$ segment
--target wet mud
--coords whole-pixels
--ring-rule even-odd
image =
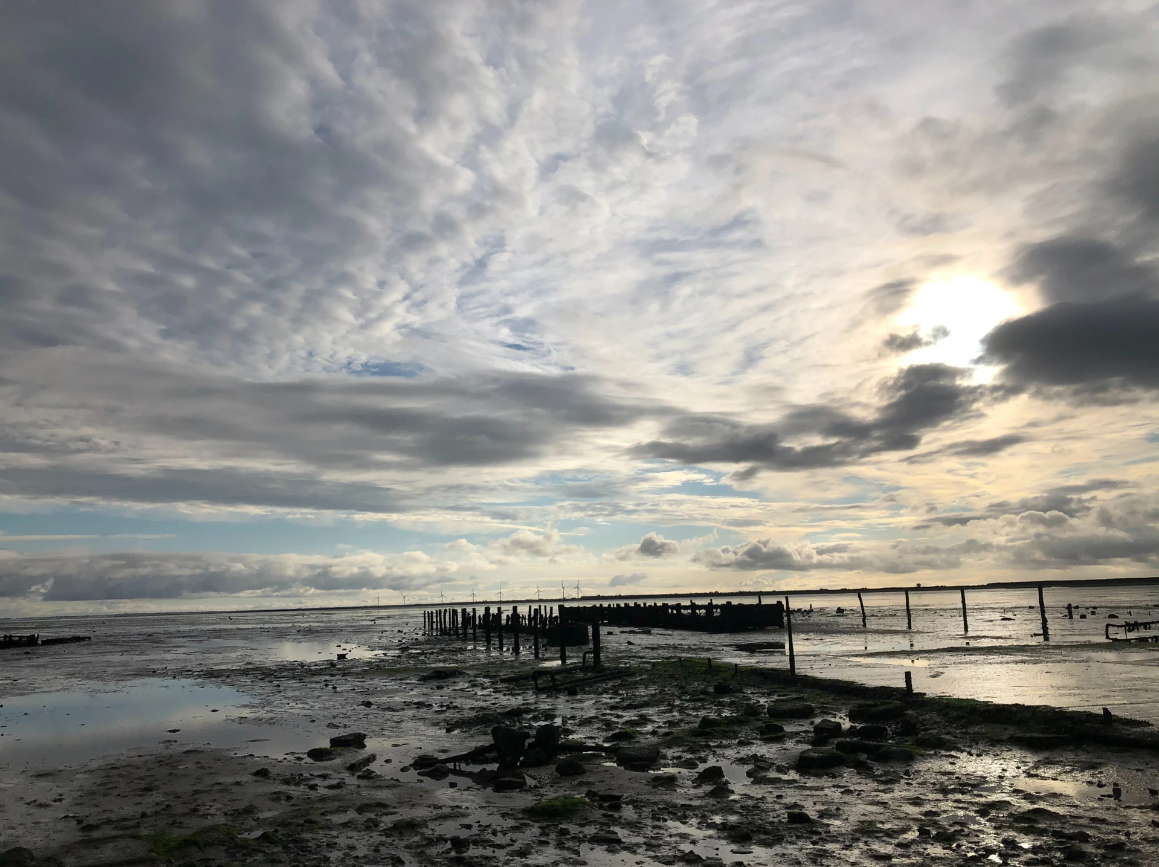
[[[229,864],[665,865],[1063,863],[1159,864],[1159,739],[1151,726],[1115,716],[926,696],[819,677],[790,678],[785,671],[689,657],[620,661],[618,676],[552,692],[535,690],[526,674],[547,662],[484,653],[458,639],[408,636],[378,639],[378,652],[344,660],[286,659],[182,669],[180,678],[247,698],[195,741],[161,728],[148,744],[63,766],[47,760],[11,770],[0,784],[0,865]]]

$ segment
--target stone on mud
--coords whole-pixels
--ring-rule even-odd
[[[864,702],[853,705],[849,711],[849,719],[854,722],[878,722],[899,719],[905,715],[905,705],[897,701],[884,701],[882,702]]]
[[[825,748],[811,748],[803,751],[798,757],[797,766],[798,770],[822,770],[837,767],[844,764],[845,758],[841,753],[833,749]]]
[[[840,722],[829,719],[823,719],[814,725],[813,729],[815,737],[819,739],[829,739],[838,736],[842,733],[843,728]]]
[[[465,671],[453,668],[436,668],[425,674],[420,676],[420,680],[425,682],[446,680],[467,675]]]
[[[365,769],[375,762],[378,759],[376,754],[371,753],[347,765],[347,771],[353,774],[356,774]]]
[[[427,754],[421,754],[411,761],[411,767],[416,771],[428,769],[439,763],[438,757]]]
[[[725,774],[723,768],[718,765],[713,765],[705,768],[696,775],[695,780],[697,784],[716,783],[725,780]]]
[[[525,743],[531,736],[530,732],[499,725],[491,729],[492,737],[497,749],[500,767],[516,767],[522,757],[525,750]]]
[[[447,778],[450,774],[450,770],[445,764],[439,763],[431,767],[424,770],[418,771],[418,775],[429,778],[436,781],[440,781]]]
[[[808,824],[813,822],[813,819],[806,812],[799,810],[789,810],[786,815],[786,822],[790,824]]]
[[[503,777],[496,780],[492,787],[493,791],[498,792],[507,792],[519,790],[525,788],[527,780],[521,775],[516,777]]]
[[[561,776],[569,777],[574,776],[578,776],[586,773],[586,768],[581,762],[573,758],[566,758],[556,765],[556,772]]]
[[[532,746],[541,750],[549,757],[553,756],[558,752],[562,734],[561,728],[553,724],[545,724],[537,727],[533,740]]]
[[[867,724],[859,726],[853,726],[849,728],[847,733],[852,737],[872,741],[884,741],[889,739],[889,730],[885,725],[879,724]]]
[[[646,770],[660,758],[660,748],[649,746],[629,746],[619,749],[616,753],[616,762],[629,770]]]
[[[534,768],[546,766],[549,762],[549,756],[541,748],[533,746],[523,756],[520,762],[520,767],[529,768]]]
[[[316,762],[322,762],[331,761],[337,758],[341,755],[341,750],[327,747],[318,747],[308,750],[306,754],[309,759]]]
[[[356,748],[361,749],[366,747],[365,741],[367,734],[359,732],[347,733],[330,738],[330,746],[333,748]]]

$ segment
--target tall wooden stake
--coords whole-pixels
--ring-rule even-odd
[[[789,658],[789,667],[791,677],[795,679],[796,675],[795,656],[791,616],[791,610],[789,597],[785,596],[785,620],[786,624]]]
[[[968,634],[969,629],[968,626],[968,621],[966,601],[965,591],[962,587],[960,590],[961,598],[961,603],[963,622],[964,634]]]
[[[905,591],[905,600],[907,620],[907,630],[912,630],[912,620],[909,590]]]
[[[1038,596],[1042,629],[1042,633],[1044,642],[1050,642],[1049,629],[1044,601],[1043,588],[1040,584],[1038,587]]]
[[[861,592],[858,592],[857,595],[859,602],[860,607],[862,624],[863,628],[866,628],[866,615],[865,608]]]

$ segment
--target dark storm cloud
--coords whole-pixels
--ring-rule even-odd
[[[1087,237],[1061,237],[1023,247],[1017,254],[1008,275],[1017,283],[1036,283],[1049,302],[1098,302],[1123,296],[1150,295],[1159,285],[1159,277],[1153,265],[1138,263],[1133,256],[1111,243]]]
[[[942,448],[904,458],[904,462],[924,462],[947,456],[972,457],[983,457],[1000,453],[1012,447],[1027,441],[1025,436],[1018,434],[1009,434],[978,440],[965,440],[951,443]]]
[[[0,469],[0,491],[10,496],[107,499],[143,503],[192,502],[298,509],[334,509],[389,513],[409,509],[407,495],[374,481],[376,472],[389,470],[413,473],[443,469],[511,465],[548,456],[592,431],[623,427],[661,409],[638,399],[630,404],[606,395],[607,383],[580,375],[493,374],[446,378],[318,378],[281,382],[254,382],[215,373],[157,365],[145,366],[120,358],[52,349],[15,365],[0,366],[0,376],[7,376],[10,404],[0,408],[8,450],[38,453],[42,461]],[[136,454],[112,444],[149,442],[148,454]],[[427,482],[434,486],[468,483],[453,477]],[[68,418],[70,430],[54,422]]]
[[[1058,303],[1024,317],[1000,324],[985,338],[982,359],[988,363],[1002,365],[1005,378],[1015,383],[1052,386],[1099,386],[1156,389],[1159,383],[1159,299],[1127,297],[1096,303]],[[1087,391],[1087,398],[1094,402],[1115,398],[1115,393],[1101,390]]]
[[[416,576],[374,559],[210,554],[128,552],[95,556],[23,555],[0,558],[0,598],[38,597],[48,602],[146,599],[176,599],[200,595],[265,594],[304,594],[314,592],[354,592],[366,590],[409,590],[443,583],[449,579],[436,574]]]
[[[909,366],[879,386],[879,395],[883,400],[872,417],[864,419],[824,405],[795,408],[774,425],[752,425],[727,417],[702,414],[677,418],[665,428],[666,439],[639,444],[630,451],[638,457],[666,459],[685,464],[748,463],[747,478],[760,469],[797,470],[845,465],[882,452],[912,450],[920,444],[923,432],[948,422],[970,416],[989,392],[985,387],[965,383],[966,371],[939,363]],[[824,440],[819,443],[795,445],[790,441],[803,438]]]

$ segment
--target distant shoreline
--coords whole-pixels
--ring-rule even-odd
[[[687,598],[771,597],[776,598],[807,596],[835,596],[863,594],[889,594],[991,590],[1008,590],[1068,587],[1159,586],[1159,576],[1094,579],[1061,579],[993,582],[984,584],[950,585],[898,585],[880,588],[866,587],[802,589],[798,590],[715,590],[687,592],[620,594],[586,594],[576,598],[522,598],[507,600],[486,599],[420,603],[368,605],[219,609],[131,612],[96,614],[41,615],[10,618],[0,622],[14,622],[53,619],[67,619],[99,616],[113,618],[158,616],[233,615],[297,612],[331,612],[453,608],[524,604],[557,604],[602,602],[606,601]]]

